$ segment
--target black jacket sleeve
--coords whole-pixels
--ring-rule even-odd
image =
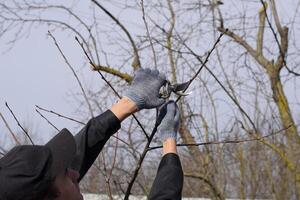
[[[79,133],[75,135],[75,139],[77,146],[77,152],[75,158],[71,167],[79,171],[80,175],[79,182],[87,172],[98,156],[103,147],[107,141],[110,137],[112,135],[120,128],[120,122],[118,118],[109,110],[96,117],[91,119],[83,129]]]
[[[159,166],[156,177],[152,186],[149,197],[149,200],[180,200],[182,195],[183,179],[183,173],[180,161],[178,155],[173,153],[169,153],[169,154],[164,155],[159,165]]]

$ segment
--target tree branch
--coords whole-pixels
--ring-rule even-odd
[[[88,108],[92,117],[94,117],[94,116],[93,112],[92,107],[89,101],[85,91],[81,82],[75,71],[71,65],[68,61],[61,49],[57,42],[55,38],[51,33],[52,32],[48,31],[49,36],[52,38],[61,55],[69,68],[71,70],[79,85],[85,100],[88,106]]]
[[[2,114],[1,113],[0,111],[0,116],[2,119],[5,125],[9,131],[12,136],[14,140],[17,145],[20,145],[20,143],[16,136],[11,129],[9,125]]]
[[[263,40],[264,36],[265,22],[266,17],[265,13],[265,9],[266,9],[268,4],[266,3],[268,2],[264,2],[265,6],[262,7],[259,11],[259,24],[257,38],[257,50],[256,48],[257,53],[259,56],[263,56]]]
[[[134,54],[134,60],[132,64],[132,68],[133,66],[134,70],[136,70],[141,67],[140,59],[139,57],[138,50],[134,41],[129,32],[121,22],[105,8],[98,2],[95,0],[90,0],[94,3],[103,11],[124,31],[128,38],[132,46]]]
[[[55,129],[59,132],[59,129],[52,123],[40,112],[39,111],[38,109],[35,109],[38,114],[44,119],[49,123],[47,124],[49,124]]]
[[[120,71],[108,66],[96,65],[91,65],[92,69],[92,70],[97,71],[102,71],[118,77],[124,80],[128,83],[130,83],[132,81],[133,77],[126,73],[120,72]]]
[[[17,124],[22,130],[27,137],[30,141],[33,146],[34,144],[34,143],[31,138],[27,131],[25,130],[19,122],[15,115],[9,106],[7,102],[5,102],[5,104],[8,109],[14,118],[17,123]]]

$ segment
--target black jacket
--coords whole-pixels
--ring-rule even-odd
[[[79,182],[87,172],[101,151],[103,147],[108,140],[120,127],[120,122],[118,118],[109,110],[108,110],[95,118],[91,119],[88,123],[75,137],[77,145],[77,153],[76,158],[73,163],[73,167],[79,171],[80,175]],[[181,199],[181,194],[183,183],[183,174],[179,157],[175,154],[170,153],[165,155],[160,162],[156,177],[152,186],[149,197],[150,200],[174,200]]]

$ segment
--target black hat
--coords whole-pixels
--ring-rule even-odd
[[[73,159],[76,152],[76,144],[73,136],[67,129],[63,129],[45,145],[21,145],[15,147],[7,153],[4,157],[0,159],[0,200],[36,200],[41,198],[41,194],[45,193],[51,182],[55,177],[57,175],[62,172],[71,165]]]

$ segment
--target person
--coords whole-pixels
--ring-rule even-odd
[[[45,145],[20,145],[15,147],[0,159],[0,200],[82,200],[83,198],[79,188],[79,183],[87,172],[101,151],[103,147],[108,140],[120,127],[121,122],[130,115],[140,110],[161,107],[158,116],[160,123],[158,127],[158,137],[163,141],[163,156],[159,165],[157,173],[148,198],[151,200],[176,199],[181,199],[181,194],[183,182],[183,175],[181,165],[176,148],[176,140],[179,121],[179,110],[175,102],[171,101],[166,102],[159,95],[159,90],[166,80],[165,75],[156,70],[144,69],[139,69],[136,73],[132,82],[124,96],[108,110],[96,117],[89,120],[79,133],[74,136],[66,129],[63,129]]]

